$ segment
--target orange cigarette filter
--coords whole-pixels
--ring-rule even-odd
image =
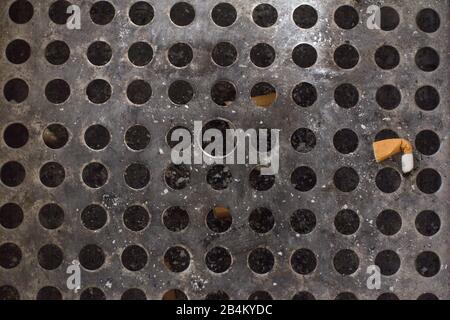
[[[414,166],[413,159],[413,149],[412,145],[408,140],[404,139],[388,139],[379,141],[373,143],[373,147],[375,158],[377,162],[381,162],[401,152],[403,153],[402,158],[402,171],[406,173],[412,171]]]

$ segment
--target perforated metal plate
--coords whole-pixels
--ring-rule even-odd
[[[427,0],[392,1],[344,0],[266,0],[262,2],[253,0],[226,0],[230,5],[214,9],[220,0],[185,0],[189,5],[175,5],[177,0],[151,1],[133,6],[135,1],[71,1],[81,8],[81,30],[67,28],[65,12],[68,3],[50,0],[28,1],[3,0],[0,4],[0,83],[1,171],[0,200],[0,298],[77,298],[224,298],[239,299],[256,298],[377,299],[449,298],[449,213],[448,2]],[[232,178],[203,165],[168,170],[171,160],[166,134],[177,125],[193,130],[193,121],[207,122],[219,118],[228,120],[235,128],[280,128],[280,174],[262,182],[252,166],[228,165]],[[416,169],[409,175],[401,175],[399,157],[377,165],[370,148],[373,140],[395,136],[406,138],[415,144]],[[75,259],[81,262],[81,289],[76,292],[66,287],[67,269]],[[382,274],[380,290],[367,288],[368,266],[379,265]],[[369,5],[382,7],[381,30],[368,28]],[[263,96],[264,107],[257,107],[250,96]],[[261,82],[272,85],[265,90],[254,86]]]

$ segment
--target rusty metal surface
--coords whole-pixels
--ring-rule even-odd
[[[278,16],[274,26],[263,28],[253,22],[252,11],[261,2],[253,0],[226,0],[237,10],[237,21],[229,27],[219,27],[212,21],[211,12],[219,0],[186,0],[195,9],[195,19],[189,26],[177,26],[170,20],[170,9],[177,1],[146,0],[154,9],[154,19],[143,27],[132,24],[128,14],[133,1],[109,0],[116,10],[113,20],[105,25],[94,24],[89,13],[94,0],[71,1],[81,7],[81,30],[70,30],[64,25],[55,24],[48,16],[52,0],[31,1],[35,11],[29,23],[19,24],[10,20],[9,9],[14,0],[3,0],[0,5],[0,86],[4,92],[0,97],[0,163],[2,170],[0,206],[14,202],[23,210],[23,222],[13,228],[0,227],[0,287],[14,286],[22,299],[34,299],[42,287],[56,287],[64,299],[78,299],[86,288],[99,288],[107,299],[119,299],[128,288],[139,288],[150,299],[159,299],[170,289],[179,289],[190,299],[204,299],[208,294],[223,291],[232,299],[246,299],[255,291],[266,291],[275,299],[291,299],[297,292],[309,292],[317,299],[333,299],[341,293],[350,292],[360,299],[375,299],[383,293],[391,292],[401,299],[415,299],[425,293],[431,293],[441,299],[450,299],[449,250],[450,232],[448,166],[449,148],[448,67],[448,1],[363,1],[265,0],[276,8]],[[269,191],[256,191],[248,179],[253,166],[229,166],[233,178],[225,190],[215,190],[207,182],[208,166],[191,166],[188,187],[178,191],[165,184],[165,171],[171,161],[165,134],[179,125],[192,129],[194,120],[208,121],[216,118],[228,119],[236,128],[280,128],[280,171]],[[416,168],[410,175],[402,176],[400,185],[391,193],[382,192],[375,181],[382,168],[392,168],[398,172],[378,179],[381,187],[401,177],[399,158],[378,164],[374,161],[371,146],[377,134],[384,129],[395,131],[398,136],[426,146],[415,150]],[[83,247],[94,243],[104,251],[105,261],[97,270],[82,269],[82,288],[76,293],[66,288],[66,270],[73,260],[79,260]],[[366,25],[367,9],[371,3],[394,8],[401,20],[393,31],[369,30]],[[366,285],[368,266],[375,264],[377,254],[390,249],[398,255],[379,256],[379,263],[396,273],[383,276],[380,290],[369,290]],[[232,81],[237,91],[236,100],[228,107],[219,106],[211,99],[211,88],[219,80]],[[251,87],[260,82],[269,82],[277,91],[276,101],[268,108],[256,107],[251,100]],[[150,173],[150,182],[143,189],[135,190],[128,186],[124,177],[127,166],[135,163],[144,164]],[[144,206],[150,215],[148,225],[142,231],[131,231],[124,223],[124,211],[134,205]],[[95,190],[83,182],[83,167],[92,162],[102,163],[108,171],[107,183]],[[219,246],[228,249],[232,264],[224,273],[215,273],[208,269],[205,257],[210,250]],[[213,232],[206,222],[208,212],[215,207],[228,207],[232,218],[231,228],[222,233]],[[163,223],[164,210],[176,206],[184,208],[190,217],[187,228],[178,232],[170,231]],[[82,224],[82,211],[91,204],[98,204],[107,211],[107,222],[98,230],[90,230]],[[230,67],[221,67],[212,62],[211,53],[219,42],[231,42],[237,50],[237,60]],[[193,60],[186,68],[177,68],[170,64],[167,51],[175,43],[187,43],[193,50]],[[135,79],[143,79],[151,85],[152,95],[148,102],[138,106],[127,99],[127,87]],[[250,212],[259,207],[270,209],[275,226],[265,234],[255,232],[249,224]],[[142,151],[133,151],[125,144],[125,133],[134,125],[146,126],[151,141]],[[184,105],[175,105],[168,97],[169,86],[176,80],[188,81],[195,91],[192,100]],[[104,104],[93,104],[87,97],[86,88],[95,79],[105,79],[112,87],[111,97]],[[63,223],[55,229],[45,228],[39,218],[40,208],[49,203],[57,203],[64,211]],[[105,66],[95,66],[87,60],[88,47],[95,41],[107,42],[112,50],[112,59]],[[106,147],[95,151],[86,144],[85,131],[95,123],[106,127],[111,137]],[[296,233],[291,226],[291,215],[300,208],[314,212],[316,225],[309,234]],[[64,181],[56,187],[45,187],[40,176],[41,167],[48,162],[57,162],[65,169]],[[69,133],[68,142],[60,149],[49,148],[44,142],[46,126],[56,123],[63,125]],[[136,42],[147,42],[154,49],[151,62],[140,68],[129,61],[128,49]],[[251,48],[260,43],[267,43],[275,50],[275,59],[268,68],[258,68],[250,60]],[[383,210],[395,210],[401,218],[401,229],[392,236],[383,235],[376,219]],[[335,100],[335,88],[347,82],[358,88],[359,100],[353,108],[341,108]],[[393,85],[401,92],[401,102],[392,110],[383,109],[376,101],[377,90],[384,85]],[[60,66],[49,63],[45,55],[47,45],[55,40],[64,41],[70,49],[70,58]],[[48,81],[62,78],[70,87],[70,96],[62,103],[50,103],[45,94]],[[292,58],[293,49],[302,42],[311,45],[317,53],[317,61],[308,68],[297,67]],[[292,98],[293,89],[304,81],[316,87],[317,99],[310,107],[299,107]],[[342,44],[350,44],[359,52],[359,61],[353,69],[342,69],[334,59],[335,52]],[[434,32],[422,32],[416,22],[417,13],[424,8],[433,8],[440,15],[440,28]],[[296,152],[290,138],[298,128],[308,128],[315,134],[316,144],[309,152]],[[440,57],[439,66],[432,72],[422,71],[415,62],[416,53],[422,47],[432,47]],[[307,3],[317,11],[318,19],[313,28],[299,28],[292,18],[295,8]],[[358,25],[348,30],[339,27],[334,20],[334,12],[342,5],[354,6],[359,16]],[[432,86],[439,92],[440,104],[432,110],[422,110],[416,103],[416,91],[423,86]],[[171,247],[183,247],[189,254],[189,266],[182,272],[170,272],[166,252]],[[13,64],[5,51],[14,39],[23,39],[30,45],[31,55],[24,63]],[[307,166],[315,172],[316,183],[305,192],[297,190],[291,180],[294,169]],[[399,54],[399,63],[394,69],[384,70],[377,65],[376,50],[384,45],[395,47]],[[29,137],[25,145],[13,149],[5,139],[7,127],[13,123],[21,123],[28,129]],[[23,102],[8,101],[5,87],[12,78],[24,79],[30,92]],[[416,228],[435,223],[429,218],[417,223],[416,218],[424,210],[433,210],[438,216],[441,226],[436,234],[425,236]],[[249,254],[259,247],[268,249],[272,256],[261,260],[259,266],[271,270],[265,274],[256,274],[249,266]],[[10,161],[20,162],[26,172],[23,182],[14,188],[6,184]],[[348,172],[334,182],[338,169],[352,167],[360,179],[352,192],[338,190],[349,186]],[[438,150],[427,156],[419,151],[436,145],[436,139],[417,142],[416,138],[422,130],[431,130],[439,137]],[[342,249],[352,250],[357,256],[356,271],[349,275],[341,275],[336,268],[351,269],[356,260],[339,258]],[[342,129],[351,129],[357,136],[357,148],[352,147],[348,135],[333,144],[335,133]],[[342,225],[335,218],[339,211],[349,209],[357,213],[359,224],[354,232],[351,218],[345,215]],[[436,170],[442,180],[435,193],[423,193],[437,183],[434,175],[428,184],[419,181],[429,177],[427,167]],[[58,246],[62,255],[61,262],[54,250],[47,255],[39,250],[48,243]],[[129,257],[138,269],[140,260],[146,265],[138,271],[129,271],[121,262]],[[423,251],[436,253],[440,260],[426,259],[418,262],[417,258]],[[5,243],[15,243],[22,253],[16,267],[8,268],[19,255]],[[418,271],[424,272],[437,265],[439,272],[431,277],[423,277]],[[298,249],[310,249],[316,261],[306,252],[299,258],[293,253]],[[132,245],[140,245],[146,253],[123,250]],[[338,231],[336,225],[351,228],[348,236]],[[349,150],[348,154],[339,153],[336,145]],[[57,86],[56,98],[64,92]],[[102,144],[96,131],[95,143]],[[50,271],[41,266],[51,264]]]

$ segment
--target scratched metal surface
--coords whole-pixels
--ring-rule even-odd
[[[87,288],[99,288],[107,299],[118,299],[130,288],[140,289],[148,299],[160,299],[170,289],[179,289],[190,299],[202,299],[211,293],[223,291],[232,299],[246,299],[254,292],[265,291],[275,299],[291,299],[297,292],[309,292],[317,299],[332,299],[344,292],[351,292],[359,299],[375,299],[387,291],[402,299],[417,299],[421,294],[430,293],[441,299],[450,299],[449,252],[449,193],[448,172],[449,140],[448,75],[448,1],[376,1],[378,5],[394,7],[401,21],[393,31],[370,30],[366,27],[367,9],[374,1],[265,0],[276,8],[279,17],[273,27],[261,28],[252,20],[252,9],[262,2],[253,0],[226,0],[237,10],[237,21],[230,27],[219,27],[211,20],[211,11],[220,0],[186,0],[195,9],[195,21],[182,28],[171,22],[169,10],[177,1],[146,0],[154,9],[154,19],[143,27],[131,23],[128,13],[133,1],[109,0],[116,10],[113,20],[105,25],[93,24],[89,12],[94,0],[71,1],[81,7],[81,30],[72,30],[52,22],[48,13],[52,0],[31,1],[34,13],[30,21],[20,25],[11,20],[8,11],[14,0],[3,0],[0,5],[0,87],[4,89],[9,80],[20,77],[29,85],[29,95],[23,102],[8,101],[4,93],[0,97],[0,127],[3,134],[10,123],[22,123],[30,133],[27,143],[19,148],[10,148],[3,137],[0,142],[0,166],[15,160],[26,170],[23,182],[14,188],[0,182],[0,205],[14,203],[22,208],[24,219],[16,228],[0,227],[1,260],[0,283],[2,297],[36,298],[41,288],[50,286],[65,299],[78,299]],[[216,118],[228,119],[237,128],[281,128],[280,172],[269,191],[256,191],[249,183],[250,166],[229,166],[233,179],[226,190],[216,191],[207,183],[207,166],[192,166],[189,185],[181,190],[173,190],[164,182],[164,171],[170,163],[170,149],[166,142],[166,133],[178,124],[193,129],[193,120],[207,121]],[[439,136],[440,149],[429,157],[415,150],[416,168],[411,175],[401,177],[401,184],[394,193],[384,193],[377,187],[375,178],[381,169],[391,167],[400,172],[399,158],[380,164],[374,162],[371,147],[377,133],[387,128],[414,142],[421,130],[431,130]],[[80,292],[66,288],[66,269],[87,244],[96,244],[104,251],[105,261],[98,269],[91,271],[82,267]],[[381,289],[372,291],[366,287],[367,267],[374,264],[376,255],[385,250],[395,251],[401,263],[395,274],[381,277]],[[101,162],[108,169],[108,180],[102,188],[92,189],[82,182],[82,168],[90,162]],[[135,204],[144,206],[150,214],[150,222],[144,230],[137,232],[127,229],[123,221],[123,211]],[[230,107],[217,106],[211,99],[211,87],[218,80],[230,80],[238,90],[236,99]],[[233,223],[226,232],[218,234],[209,229],[204,220],[213,206],[229,207]],[[143,163],[150,172],[150,182],[143,190],[133,190],[125,183],[124,172],[130,163]],[[109,218],[100,230],[92,231],[82,226],[81,211],[93,202],[103,206]],[[261,81],[274,85],[278,97],[270,108],[257,108],[250,99],[251,87]],[[205,262],[207,252],[218,245],[227,248],[232,258],[231,268],[219,274],[210,271]],[[131,151],[124,142],[125,132],[136,123],[145,126],[152,137],[149,145],[140,152]],[[189,226],[181,232],[171,232],[162,221],[163,212],[174,205],[185,208],[189,216]],[[173,246],[183,246],[190,254],[189,267],[181,273],[172,272],[165,266],[164,253]],[[84,141],[84,131],[93,124],[102,124],[112,136],[107,147],[99,151],[91,150]],[[270,209],[276,223],[266,234],[257,234],[248,224],[250,212],[258,206]],[[267,248],[272,254],[275,263],[267,274],[257,274],[248,267],[249,252],[259,247]],[[211,52],[216,44],[224,41],[232,43],[238,51],[237,61],[231,67],[219,67],[211,60]],[[168,99],[168,87],[175,80],[186,80],[194,87],[194,97],[187,105],[177,106]],[[174,68],[167,59],[167,50],[177,42],[188,43],[193,49],[193,61],[185,68]],[[142,106],[137,106],[127,99],[127,86],[133,79],[145,79],[152,87],[152,98]],[[51,123],[61,123],[69,133],[69,141],[61,149],[51,149],[43,142],[43,131]],[[91,104],[86,95],[86,88],[93,79],[105,79],[112,87],[112,97],[102,105]],[[57,187],[50,189],[41,183],[39,171],[49,161],[60,163],[65,169],[65,180]],[[39,222],[39,212],[46,203],[57,203],[64,211],[64,221],[57,229],[48,230]],[[128,48],[137,41],[149,42],[154,52],[152,61],[144,67],[135,67],[128,59]],[[130,271],[123,266],[121,256],[129,245],[140,245],[148,255],[145,265],[140,271]],[[249,58],[251,48],[258,43],[268,43],[275,49],[276,57],[272,65],[264,69],[256,67]],[[382,109],[375,100],[377,89],[386,84],[395,85],[401,91],[401,103],[393,110]],[[359,184],[353,192],[342,192],[336,188],[332,178],[340,167],[352,167],[359,175]],[[89,45],[100,39],[112,47],[112,59],[106,66],[91,65],[86,55]],[[314,212],[317,224],[309,234],[297,234],[290,225],[291,215],[300,208]],[[352,209],[359,216],[359,227],[352,235],[343,235],[334,227],[335,216],[342,209]],[[401,229],[393,236],[383,235],[377,226],[377,216],[386,209],[396,210],[401,218]],[[432,236],[424,236],[416,229],[416,216],[425,209],[434,211],[440,219],[440,230]],[[358,137],[358,148],[349,154],[340,154],[333,145],[334,133],[343,128],[351,129]],[[360,93],[357,105],[348,109],[340,108],[334,99],[335,88],[344,83],[352,83]],[[377,66],[374,56],[377,49],[386,43],[399,51],[400,63],[393,70],[383,70]],[[64,79],[70,86],[70,97],[61,104],[50,103],[44,94],[47,83],[54,79]],[[333,59],[334,51],[346,42],[359,51],[359,62],[353,69],[341,69]],[[316,87],[317,99],[311,107],[298,107],[290,96],[299,82],[309,82]],[[416,90],[425,85],[433,86],[440,94],[440,103],[433,111],[423,111],[415,102]],[[309,68],[299,68],[291,58],[293,49],[300,43],[309,43],[317,51],[317,62]],[[310,191],[300,192],[291,183],[291,173],[300,166],[309,166],[318,180]],[[61,65],[52,65],[45,59],[45,47],[54,40],[64,41],[70,48],[70,58]],[[309,128],[316,136],[316,145],[309,153],[298,153],[291,145],[291,136],[299,128]],[[342,275],[334,267],[333,259],[341,249],[351,249],[358,257],[357,270],[350,275]],[[429,45],[441,56],[438,69],[424,73],[415,63],[416,51]],[[24,39],[31,47],[31,57],[22,64],[11,63],[4,52],[13,39]],[[340,5],[352,5],[359,14],[359,23],[351,30],[342,29],[334,21],[333,14]],[[431,194],[424,193],[417,186],[417,176],[425,168],[435,168],[442,180],[439,190]],[[317,11],[318,21],[311,29],[301,29],[293,21],[293,12],[300,4],[309,4]],[[424,250],[439,255],[438,274],[425,278],[416,269],[416,258]],[[423,8],[433,8],[440,16],[440,29],[431,33],[421,32],[416,23],[416,16]],[[290,261],[294,251],[303,248],[311,250],[316,258],[316,265],[303,257],[299,264],[314,270],[307,274],[297,274]],[[60,247],[62,261],[51,255],[42,259],[56,263],[56,269],[48,270],[39,265],[39,249],[48,243]],[[21,249],[21,259],[8,247],[5,243],[14,243]],[[380,260],[388,269],[397,263],[395,258]],[[353,261],[343,259],[344,268]]]

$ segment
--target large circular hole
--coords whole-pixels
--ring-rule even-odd
[[[434,132],[430,130],[423,130],[416,136],[415,143],[416,147],[421,154],[425,155],[430,156],[434,154],[439,151],[440,145],[440,139],[438,135]]]
[[[335,300],[358,300],[357,296],[353,293],[349,292],[340,292],[335,298]]]
[[[100,163],[94,162],[87,165],[83,168],[82,174],[82,178],[84,183],[91,188],[99,188],[106,184],[108,177],[108,172],[104,165]]]
[[[290,224],[293,230],[298,233],[303,235],[308,234],[312,232],[316,226],[317,221],[315,216],[313,212],[307,209],[300,209],[295,211],[292,215],[290,219]]]
[[[170,14],[170,18],[173,23],[179,26],[186,26],[190,24],[194,21],[195,17],[195,11],[193,7],[189,3],[183,2],[179,2],[174,5],[171,9]]]
[[[41,167],[40,172],[40,180],[42,184],[50,188],[54,188],[57,187],[62,184],[65,178],[65,170],[63,166],[58,163],[54,162],[48,162]]]
[[[359,259],[356,253],[353,251],[349,249],[344,249],[337,252],[333,259],[333,263],[335,270],[339,273],[343,275],[350,275],[356,272],[359,266]]]
[[[122,300],[134,300],[132,301],[141,300],[147,300],[147,298],[145,292],[140,289],[134,288],[132,288],[127,290],[122,294],[121,299]]]
[[[225,42],[221,42],[216,45],[212,51],[212,58],[215,63],[219,66],[224,67],[228,67],[235,63],[236,62],[238,53],[235,47],[231,43]]]
[[[177,80],[170,85],[168,92],[169,97],[171,101],[175,104],[180,105],[184,105],[190,102],[192,99],[194,95],[194,90],[192,86],[187,81],[181,80]]]
[[[150,99],[152,95],[152,90],[151,85],[147,82],[143,80],[135,80],[129,84],[127,88],[127,96],[130,101],[134,104],[138,105],[142,105],[148,102]]]
[[[391,168],[387,167],[389,168],[384,168],[379,171],[376,176],[375,181],[377,186],[382,192],[387,193],[392,193],[396,191],[397,191],[400,186],[401,182],[401,176],[395,169]]]
[[[442,179],[440,175],[436,170],[428,168],[421,171],[417,176],[416,182],[419,189],[421,191],[426,194],[432,194],[436,192],[440,189],[442,183]]]
[[[225,207],[216,206],[210,210],[206,216],[206,224],[210,230],[216,233],[223,233],[230,229],[233,220],[230,209]]]
[[[182,231],[188,227],[189,223],[189,216],[186,210],[180,207],[176,206],[177,207],[171,207],[164,211],[163,216],[163,223],[165,227],[169,230],[173,232],[178,232]]]
[[[434,110],[439,105],[440,101],[440,97],[439,93],[434,87],[430,86],[423,86],[416,91],[415,97],[415,101],[418,107],[423,110],[428,111]]]
[[[334,16],[334,20],[335,22],[340,28],[348,30],[353,28],[358,24],[359,20],[359,16],[357,11],[353,7],[346,5],[340,7],[335,11]]]
[[[231,105],[236,99],[237,93],[236,88],[233,83],[232,83],[228,81],[219,81],[214,84],[214,85],[211,90],[211,95],[212,99],[217,105],[221,106],[225,106],[227,107]]]
[[[94,150],[101,150],[105,148],[110,142],[111,137],[109,132],[108,129],[101,125],[92,125],[85,131],[84,138],[85,142],[89,148],[93,149]]]
[[[268,292],[264,291],[254,291],[248,298],[248,300],[269,301],[274,299],[273,298]]]
[[[96,270],[98,269],[104,264],[105,260],[105,254],[103,250],[98,246],[94,244],[90,244],[85,246],[84,246],[79,253],[79,259],[80,263],[85,269],[90,270]]]
[[[355,132],[349,129],[342,129],[338,131],[337,131],[333,138],[333,144],[337,151],[343,154],[348,154],[354,152],[358,147],[359,142],[358,137]]]
[[[9,16],[12,21],[18,24],[24,24],[28,22],[32,19],[34,13],[34,9],[32,4],[29,1],[25,0],[18,0],[14,2],[13,2],[9,8]]]
[[[63,41],[53,41],[47,45],[45,52],[45,56],[48,62],[53,65],[61,65],[65,63],[69,59],[70,55],[70,49],[68,45]]]
[[[291,144],[294,149],[298,152],[303,153],[307,153],[313,150],[316,145],[316,139],[315,135],[312,130],[305,128],[299,128],[292,134],[291,139]]]
[[[357,105],[357,104],[359,100],[359,93],[356,87],[351,84],[345,83],[347,84],[342,84],[338,86],[335,90],[334,94],[334,98],[337,104],[341,107],[347,109],[351,108]]]
[[[115,9],[113,5],[107,1],[99,1],[95,3],[91,6],[90,12],[90,16],[92,20],[95,24],[101,25],[105,25],[110,23],[113,19],[115,15]]]
[[[64,221],[64,210],[58,205],[54,203],[50,203],[45,205],[40,209],[39,214],[39,221],[42,226],[47,229],[52,230],[59,228],[63,223]]]
[[[254,8],[252,15],[253,21],[259,26],[265,28],[273,26],[276,22],[278,18],[278,13],[277,11],[272,5],[268,4],[260,4]]]
[[[171,188],[175,190],[180,190],[185,188],[189,185],[190,181],[190,170],[184,165],[178,165],[170,164],[166,169],[164,173],[165,183]]]
[[[250,186],[254,189],[258,191],[266,191],[272,188],[275,183],[275,175],[262,175],[260,166],[253,169],[252,170],[249,175],[249,180]]]
[[[127,208],[124,213],[123,216],[124,225],[131,231],[138,232],[143,230],[149,225],[150,221],[150,216],[148,212],[145,208],[141,206],[136,205]]]
[[[164,293],[162,300],[188,300],[188,298],[184,292],[178,289],[172,289]]]
[[[91,81],[87,87],[86,92],[88,98],[92,103],[97,104],[102,104],[109,100],[111,96],[112,92],[112,90],[111,85],[106,81],[101,79],[97,79],[92,81]]]
[[[309,191],[314,188],[317,182],[317,178],[315,173],[311,168],[304,166],[300,167],[299,167],[294,170],[291,176],[291,182],[298,191],[305,192]]]
[[[421,294],[417,299],[418,300],[439,300],[439,299],[435,294],[431,293],[423,293],[425,294]]]
[[[139,151],[143,150],[149,145],[150,141],[150,134],[146,127],[145,127],[141,125],[136,125],[134,126],[129,128],[126,133],[125,136],[125,142],[127,146],[131,149],[135,151]]]
[[[377,300],[399,300],[398,296],[396,294],[389,292],[384,293],[380,294],[377,298]]]
[[[374,141],[379,141],[387,139],[394,139],[399,138],[398,134],[395,132],[389,129],[384,129],[382,130],[376,134]]]
[[[208,251],[205,257],[205,263],[208,269],[215,273],[222,273],[226,271],[230,268],[232,262],[232,258],[229,252],[226,248],[222,247],[215,247]]]
[[[316,101],[318,96],[316,88],[311,84],[309,83],[303,82],[295,86],[292,93],[292,98],[297,105],[301,107],[309,107],[313,105]]]
[[[104,293],[101,289],[95,287],[91,287],[82,291],[82,292],[80,295],[80,300],[91,300],[95,301],[102,300],[106,300],[106,297]]]
[[[384,85],[377,90],[376,96],[376,100],[379,106],[384,109],[387,110],[392,110],[398,107],[401,101],[401,94],[400,92],[395,86],[391,85]]]
[[[300,67],[303,68],[308,68],[312,66],[316,63],[317,59],[317,53],[313,46],[303,43],[295,47],[292,53],[292,58],[295,64]]]
[[[207,173],[207,182],[213,189],[218,190],[223,190],[227,188],[232,181],[232,175],[230,170],[227,166],[219,165],[215,165],[209,169]]]
[[[106,210],[100,205],[93,204],[88,206],[82,211],[81,215],[81,219],[82,223],[87,229],[92,230],[98,230],[102,228],[107,222],[108,216]]]
[[[72,4],[71,3],[65,0],[58,0],[54,2],[50,5],[49,12],[49,16],[51,20],[55,23],[59,25],[63,25],[66,24],[71,14],[67,12],[68,6],[69,8]]]
[[[1,169],[0,174],[1,180],[6,186],[11,187],[16,187],[20,185],[24,180],[26,175],[24,167],[19,163],[14,161],[12,161],[4,164]]]
[[[416,18],[416,22],[419,28],[423,31],[427,33],[431,33],[435,32],[439,29],[440,25],[440,18],[438,13],[434,10],[430,8],[427,8],[423,9],[417,14]]]
[[[129,17],[131,21],[135,24],[139,26],[143,26],[149,23],[153,20],[154,16],[154,8],[148,3],[144,1],[138,1],[131,6],[129,12]]]
[[[400,230],[402,226],[402,221],[401,217],[396,211],[392,210],[383,210],[378,216],[376,220],[376,225],[378,229],[381,233],[385,235],[390,236],[397,234]]]
[[[26,62],[30,57],[31,53],[31,49],[29,44],[25,41],[21,39],[16,39],[18,40],[14,40],[7,45],[5,53],[7,58],[11,63],[16,64],[21,64]]]
[[[249,253],[248,260],[248,265],[252,271],[258,274],[265,274],[271,271],[273,268],[275,261],[274,257],[271,251],[265,248],[256,248]]]
[[[128,57],[131,63],[136,66],[141,67],[142,67],[150,63],[153,58],[153,50],[151,46],[147,43],[145,42],[139,42],[132,44],[128,52]]]
[[[188,251],[184,248],[179,246],[169,248],[164,255],[164,263],[167,268],[171,271],[177,273],[183,272],[189,267],[190,263],[190,255]]]
[[[202,128],[201,137],[197,137],[201,140],[203,152],[208,155],[214,157],[224,157],[232,151],[236,145],[236,139],[234,135],[229,131],[233,126],[231,122],[227,120],[218,118],[207,122]],[[222,136],[222,140],[219,139],[219,142],[222,141],[222,146],[215,147],[216,137],[219,132]]]
[[[127,269],[131,271],[138,271],[144,268],[148,260],[148,256],[145,250],[141,247],[137,245],[130,245],[124,249],[121,255],[121,261],[123,266]]]
[[[24,216],[22,208],[18,205],[14,203],[6,203],[0,207],[0,225],[7,229],[14,229],[20,226],[23,221]]]
[[[185,67],[192,62],[193,58],[193,51],[191,47],[187,44],[185,43],[177,43],[172,46],[171,47],[168,52],[168,58],[170,63],[176,67],[180,68]]]
[[[317,260],[316,256],[312,250],[306,249],[297,249],[293,254],[290,261],[292,269],[297,273],[302,275],[306,275],[312,273],[316,269],[317,265]]]
[[[20,79],[12,79],[7,82],[4,87],[3,91],[5,99],[9,102],[17,104],[21,103],[27,99],[29,92],[29,88],[27,84],[24,80]]]
[[[301,5],[295,9],[293,15],[293,19],[296,25],[301,28],[306,29],[312,28],[317,22],[318,20],[318,16],[317,12],[312,6],[306,5]]]
[[[348,209],[345,209],[338,212],[334,220],[334,225],[337,231],[342,234],[345,235],[351,235],[355,233],[356,233],[359,228],[360,224],[360,220],[358,214],[352,210]]]
[[[3,134],[3,137],[6,144],[7,145],[12,148],[20,148],[24,146],[28,141],[29,137],[29,133],[27,128],[22,124],[18,123],[14,123],[7,126]]]
[[[63,103],[69,98],[71,91],[69,84],[65,81],[61,79],[56,79],[47,83],[45,90],[45,94],[48,101],[54,104],[59,104]]]
[[[209,293],[206,295],[205,300],[209,300],[220,301],[230,300],[230,299],[229,295],[225,292],[221,290],[217,290],[219,291]]]
[[[16,244],[12,243],[5,243],[0,245],[0,266],[6,269],[11,269],[17,267],[20,263],[22,259],[22,252],[21,250]]]
[[[124,178],[127,185],[131,188],[137,190],[145,188],[148,184],[150,180],[150,172],[146,166],[142,164],[138,163],[133,163],[127,167],[124,174]]]
[[[421,234],[428,237],[435,235],[440,229],[441,227],[441,221],[439,215],[437,215],[434,211],[428,210],[426,210],[421,212],[416,216],[415,223],[416,228],[419,232]]]
[[[353,168],[348,167],[344,167],[339,169],[335,172],[334,179],[334,183],[337,189],[343,192],[349,192],[354,191],[357,187],[359,183],[359,177],[357,173]]]
[[[415,266],[418,273],[424,277],[432,277],[436,275],[440,270],[441,268],[441,264],[439,256],[435,253],[430,251],[424,251],[417,256],[415,262]]]
[[[419,49],[416,54],[415,59],[416,65],[422,70],[426,72],[430,72],[436,70],[438,67],[440,62],[440,58],[437,52],[432,48],[428,47],[424,47],[424,48]]]
[[[395,68],[400,62],[400,56],[396,48],[395,48],[391,46],[385,45],[379,48],[378,48],[375,54],[375,61],[376,63],[381,69],[388,70]]]
[[[273,229],[273,228],[275,224],[275,219],[272,213],[269,209],[262,207],[260,207],[255,209],[250,213],[249,220],[249,224],[252,230],[256,231],[255,232],[263,234],[268,232]]]
[[[98,66],[103,66],[105,65],[111,60],[112,56],[112,50],[109,44],[103,41],[96,41],[89,46],[87,52],[87,57],[88,59],[93,65]]]
[[[391,7],[385,6],[384,6],[380,9],[381,29],[384,31],[390,31],[394,30],[398,26],[400,22],[400,18],[396,10]]]
[[[348,44],[344,44],[337,48],[334,53],[334,60],[335,62],[340,68],[345,69],[351,69],[355,67],[358,63],[359,61],[359,54],[357,50],[353,46]]]
[[[47,126],[43,133],[42,137],[44,142],[49,148],[54,149],[59,149],[65,146],[67,143],[69,139],[69,134],[67,130],[63,125],[59,124],[52,124],[48,126]]]
[[[2,285],[4,286],[0,286],[0,300],[20,300],[20,296],[19,292],[15,287],[8,285]]]
[[[264,68],[268,67],[273,64],[276,55],[275,51],[273,47],[265,43],[260,43],[253,47],[250,52],[250,58],[253,64],[257,66],[257,67]]]
[[[263,108],[267,108],[273,105],[277,97],[277,93],[275,88],[270,84],[265,82],[261,82],[254,85],[251,90],[251,99],[254,104],[259,107]]]
[[[292,300],[316,300],[316,299],[312,293],[306,291],[302,291],[297,293],[293,296]]]
[[[399,257],[397,253],[391,250],[387,250],[379,252],[375,258],[375,265],[377,265],[380,269],[381,274],[386,276],[390,276],[395,274],[399,270],[401,262]]]
[[[216,5],[212,11],[211,16],[215,24],[221,27],[226,27],[230,26],[236,21],[237,17],[237,12],[233,5],[232,5],[228,3],[218,3],[220,4]]]
[[[48,300],[53,301],[58,300],[62,300],[62,294],[58,288],[50,286],[48,286],[41,288],[38,292],[36,298],[36,300]]]
[[[59,267],[61,264],[63,260],[63,253],[61,249],[57,246],[52,244],[47,244],[40,248],[38,252],[38,259],[39,265],[43,268],[47,270],[53,270]]]

